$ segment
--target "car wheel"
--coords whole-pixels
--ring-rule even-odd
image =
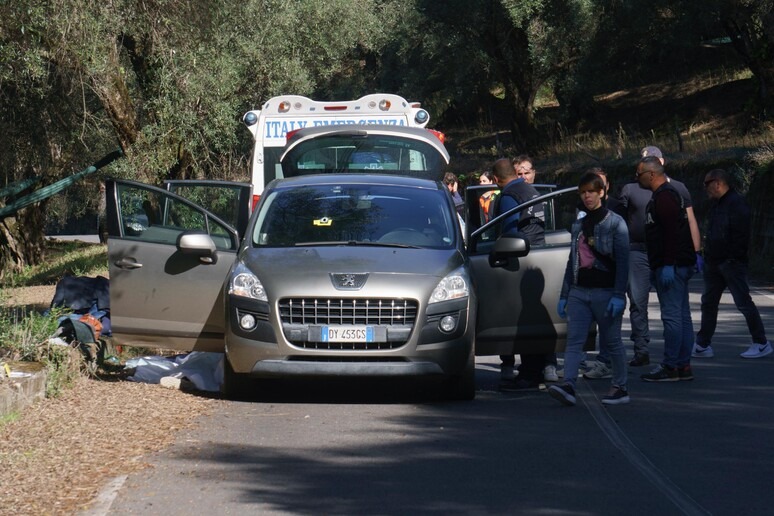
[[[227,356],[224,356],[224,376],[222,390],[223,394],[229,399],[236,400],[243,400],[249,395],[252,381],[249,375],[237,373],[234,371]]]
[[[446,394],[449,400],[469,401],[475,399],[475,359],[474,346],[471,346],[471,350],[464,371],[458,375],[452,375],[447,379]]]

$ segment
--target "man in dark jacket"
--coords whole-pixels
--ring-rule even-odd
[[[493,174],[498,185],[501,189],[501,193],[495,201],[494,216],[498,215],[539,196],[539,192],[522,177],[518,173],[507,158],[503,158],[495,162],[493,169]],[[502,226],[502,234],[517,232],[524,233],[528,238],[532,246],[539,245],[544,245],[545,223],[544,204],[540,203],[508,216]]]
[[[637,171],[637,178],[640,186],[653,192],[646,210],[645,227],[645,238],[650,269],[654,275],[664,329],[664,356],[662,364],[649,373],[640,376],[644,381],[663,382],[693,379],[690,362],[693,339],[693,329],[689,301],[688,283],[694,271],[696,256],[688,219],[685,200],[668,180],[663,166],[657,157],[649,156],[641,159]]]
[[[744,358],[759,358],[769,355],[774,351],[766,336],[761,316],[750,295],[747,278],[748,252],[750,233],[750,209],[744,198],[732,188],[729,174],[725,170],[715,169],[706,174],[704,184],[708,196],[712,201],[708,216],[707,232],[705,236],[704,257],[704,290],[701,303],[701,325],[693,348],[692,357],[714,357],[711,341],[716,328],[719,304],[721,296],[727,287],[731,293],[736,307],[744,316],[753,341],[749,348],[740,355]]]
[[[537,190],[522,177],[520,177],[509,159],[503,158],[496,161],[492,170],[496,183],[501,187],[501,192],[494,201],[493,217],[505,213],[513,208],[539,196]],[[535,388],[543,381],[543,371],[546,364],[546,354],[521,354],[521,364],[518,369],[518,375],[516,379],[508,378],[512,373],[515,362],[515,355],[501,355],[501,390],[508,391]],[[501,226],[503,234],[520,232],[526,235],[531,246],[544,245],[545,241],[545,234],[543,204],[539,203],[507,217]]]

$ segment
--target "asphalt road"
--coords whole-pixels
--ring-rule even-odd
[[[220,412],[200,420],[195,428],[180,433],[174,446],[150,458],[153,467],[107,484],[100,511],[112,514],[508,514],[571,515],[771,514],[774,506],[774,410],[774,356],[748,361],[738,356],[750,344],[744,320],[726,294],[714,343],[716,358],[693,361],[695,381],[651,384],[639,380],[640,369],[630,369],[630,405],[605,407],[598,401],[609,386],[608,380],[579,381],[579,405],[562,407],[544,392],[505,394],[495,391],[499,372],[497,357],[482,357],[477,362],[478,391],[476,401],[453,403],[433,400],[432,385],[363,382],[321,386],[309,382],[283,385],[287,394],[262,401],[228,403]],[[754,297],[774,338],[774,290],[757,290]],[[662,343],[658,306],[651,296],[652,354],[657,357]],[[700,280],[692,281],[694,321],[698,328]]]

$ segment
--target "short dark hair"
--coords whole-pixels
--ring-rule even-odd
[[[522,154],[517,156],[511,161],[511,162],[513,166],[515,166],[520,163],[525,162],[529,162],[534,168],[534,163],[532,158],[528,155],[526,154]]]
[[[496,160],[492,167],[492,172],[495,177],[500,180],[504,181],[516,176],[516,173],[513,167],[511,160],[504,158]]]
[[[456,183],[458,183],[458,178],[452,172],[448,172],[444,174],[443,182],[444,184],[449,185]]]
[[[579,189],[585,185],[592,185],[596,191],[605,191],[605,185],[603,180],[598,173],[588,171],[582,175],[579,181],[578,186]]]
[[[495,178],[492,172],[488,170],[481,172],[479,176],[479,181],[481,177],[485,177],[494,183],[495,179]]]

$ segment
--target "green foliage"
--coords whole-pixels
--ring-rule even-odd
[[[0,359],[16,361],[38,362],[44,366],[47,374],[46,387],[46,396],[53,397],[59,395],[65,389],[80,375],[80,361],[76,360],[77,356],[69,346],[61,346],[48,343],[49,337],[54,334],[58,326],[57,318],[62,315],[62,311],[54,310],[45,315],[34,312],[20,312],[3,307],[0,312]]]
[[[246,180],[251,138],[240,122],[241,115],[276,94],[297,93],[321,99],[352,98],[377,90],[393,92],[423,103],[438,125],[510,128],[517,150],[546,150],[549,135],[587,127],[597,115],[596,95],[624,87],[683,77],[685,72],[712,67],[733,57],[758,80],[757,98],[771,101],[774,88],[773,0],[482,0],[475,2],[460,0],[225,0],[221,2],[168,0],[95,2],[55,0],[51,2],[1,2],[0,7],[0,125],[4,150],[0,157],[4,184],[39,175],[43,186],[81,169],[120,145],[126,157],[99,174],[38,207],[52,223],[98,210],[98,184],[106,175],[155,182],[170,178],[222,178]],[[0,260],[41,260],[42,225],[27,227],[31,218],[20,217],[18,231],[7,236],[22,248],[17,253],[2,249]],[[555,99],[561,109],[542,127],[535,116],[538,97]],[[759,118],[761,102],[751,103],[749,112]]]
[[[0,296],[0,360],[39,362],[47,369],[47,381],[46,390],[49,397],[58,395],[83,373],[84,361],[80,352],[69,347],[51,344],[48,340],[55,332],[58,326],[58,318],[66,313],[61,309],[52,309],[45,315],[31,308],[8,305],[5,290]],[[24,274],[14,277],[12,285],[4,285],[14,287],[55,283],[63,276],[69,274],[94,276],[107,273],[106,246],[75,242],[50,242],[48,252],[50,259],[43,264],[25,269]]]

